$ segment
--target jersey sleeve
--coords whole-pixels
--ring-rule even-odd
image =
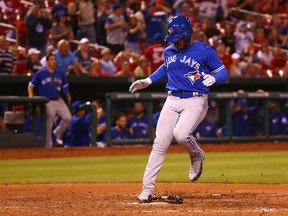
[[[150,75],[150,79],[152,80],[152,83],[154,83],[163,79],[167,77],[167,68],[164,63],[154,72],[154,73]]]
[[[216,83],[223,83],[227,82],[229,78],[229,74],[226,68],[221,60],[218,56],[216,52],[210,47],[209,46],[209,51],[206,53],[210,53],[207,56],[207,65],[209,69],[214,76],[216,80]]]
[[[30,85],[34,87],[38,85],[39,81],[39,72],[37,72],[33,77],[32,79],[29,83]]]

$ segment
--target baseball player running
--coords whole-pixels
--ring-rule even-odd
[[[65,94],[69,103],[71,102],[71,97],[69,92],[68,83],[64,73],[56,69],[57,62],[55,54],[50,54],[46,56],[47,63],[47,67],[44,68],[36,73],[28,85],[28,94],[30,98],[34,95],[33,91],[36,86],[38,89],[38,95],[48,97],[49,101],[46,105],[46,147],[50,148],[53,146],[52,139],[52,132],[51,134],[54,119],[56,114],[61,117],[61,121],[59,125],[55,128],[53,132],[56,137],[56,141],[57,145],[63,145],[62,136],[68,127],[71,119],[71,114],[67,106],[61,97],[61,90]]]
[[[186,148],[190,157],[190,164],[189,179],[194,182],[201,176],[204,157],[204,152],[198,145],[192,134],[204,117],[208,109],[208,99],[207,95],[210,85],[227,82],[229,77],[228,72],[214,50],[200,41],[192,39],[193,30],[187,17],[181,16],[175,16],[168,22],[167,27],[168,33],[165,37],[166,41],[171,43],[164,52],[165,63],[158,68],[154,73],[145,79],[141,79],[133,82],[129,89],[131,93],[144,88],[162,79],[167,77],[168,81],[166,87],[168,94],[166,101],[160,115],[156,130],[156,136],[152,150],[146,168],[143,179],[142,193],[138,197],[138,202],[143,203],[152,201],[153,197],[155,182],[163,163],[167,149],[174,137],[178,143]]]

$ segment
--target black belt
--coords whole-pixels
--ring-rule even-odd
[[[168,95],[170,95],[181,98],[181,99],[184,98],[199,97],[201,97],[205,95],[204,93],[198,92],[178,91],[168,91]]]

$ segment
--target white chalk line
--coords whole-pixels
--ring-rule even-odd
[[[264,213],[279,212],[288,211],[288,208],[259,208],[257,209],[246,209],[238,210],[240,209],[234,210],[224,210],[218,209],[212,210],[214,209],[195,210],[191,210],[185,209],[185,212],[190,213],[238,213]],[[156,202],[144,203],[133,202],[129,203],[121,203],[125,205],[130,205],[149,206],[153,205],[157,206],[168,205],[171,203],[163,202]],[[179,213],[182,211],[180,210],[172,210],[166,209],[168,210],[141,210],[141,212],[148,213],[162,213],[160,212],[167,213]],[[257,194],[257,196],[287,196],[287,194],[278,194],[274,193],[276,194]],[[221,196],[224,194],[211,194],[211,195],[217,197],[217,196]],[[131,212],[140,212],[138,211],[128,211]]]
[[[282,212],[283,214],[283,209],[278,209],[264,208],[260,208],[262,209],[240,210],[203,210],[186,210],[182,212],[189,213],[263,213]],[[141,212],[146,213],[181,213],[181,211],[177,210],[141,210]],[[138,211],[126,211],[129,212],[140,212]],[[287,211],[288,209],[284,210]]]
[[[256,209],[250,209],[234,210],[214,209],[193,210],[191,210],[185,209],[185,214],[186,212],[189,213],[262,213],[281,212],[288,211],[288,209],[286,208],[260,208]],[[168,210],[170,209],[165,210],[161,210],[157,209],[159,210],[141,210],[141,212],[148,213],[180,213],[183,211],[179,210]],[[157,202],[146,203],[142,203],[132,202],[134,203],[129,203],[127,204],[134,205],[138,205],[142,206],[147,205],[147,206],[156,205],[160,206],[162,205],[166,205],[169,203]],[[126,212],[139,212],[139,210],[131,211],[132,210],[128,211]]]

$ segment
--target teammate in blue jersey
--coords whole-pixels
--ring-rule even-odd
[[[218,136],[216,135],[217,127],[215,122],[211,119],[209,117],[208,112],[202,121],[194,132],[193,134],[194,134],[196,138],[210,138]]]
[[[132,137],[130,132],[129,129],[126,128],[127,124],[127,118],[125,114],[126,113],[119,113],[116,117],[116,122],[115,120],[116,125],[115,126],[111,128],[111,136],[112,140],[127,140],[132,138],[130,137]]]
[[[254,106],[248,107],[246,99],[240,99],[235,103],[235,102],[232,103],[236,105],[235,108],[232,112],[231,118],[232,130],[232,136],[240,137],[243,136],[253,136],[252,131],[250,125],[249,119],[253,116],[257,116],[257,112],[258,110],[256,106]],[[225,125],[223,127],[218,129],[217,134],[218,137],[227,136],[228,134],[228,127],[229,126]]]
[[[139,101],[138,101],[134,103],[134,116],[129,119],[127,124],[127,128],[129,128],[132,134],[132,138],[135,139],[139,139],[148,138],[148,117],[145,113],[145,110],[143,104]]]
[[[156,179],[163,164],[166,152],[174,136],[176,141],[187,149],[190,157],[190,162],[189,179],[194,182],[201,176],[204,157],[204,153],[197,143],[193,135],[194,131],[205,116],[208,109],[208,97],[209,87],[215,84],[227,82],[229,77],[228,72],[222,62],[217,55],[213,48],[200,41],[192,39],[193,30],[187,17],[181,16],[176,16],[169,20],[167,24],[167,29],[168,33],[165,38],[166,41],[171,43],[164,52],[165,63],[156,70],[153,74],[146,78],[133,82],[129,89],[131,93],[147,87],[151,84],[168,77],[166,88],[168,95],[160,115],[156,129],[156,136],[152,150],[146,168],[143,179],[142,193],[138,197],[138,202],[152,202]]]
[[[288,124],[287,115],[281,110],[279,105],[279,101],[274,100],[270,100],[268,101],[269,115],[269,119],[270,135],[274,136],[279,135],[285,135],[287,131],[287,128]],[[260,124],[261,126],[259,130],[263,132],[264,134],[264,127],[265,123],[264,122],[264,117],[260,118]]]
[[[86,115],[86,111],[82,107],[82,102],[78,100],[72,104],[73,112],[72,118],[70,122],[69,128],[65,134],[65,140],[64,145],[73,147],[74,146],[89,146],[91,142],[90,136],[91,130],[90,126],[92,117],[92,114],[90,114]]]
[[[57,60],[56,62],[56,57],[53,53],[46,56],[47,66],[36,73],[28,85],[28,93],[29,97],[34,96],[34,88],[36,87],[38,91],[38,95],[48,97],[49,101],[46,105],[46,147],[50,148],[53,146],[52,139],[52,133],[53,122],[56,114],[61,117],[61,121],[57,127],[53,130],[53,134],[57,137],[56,138],[57,145],[63,145],[62,137],[64,133],[68,127],[71,119],[71,115],[68,107],[61,97],[62,92],[66,95],[68,103],[72,102],[71,101],[71,96],[69,90],[68,83],[64,73],[60,71],[56,70]]]

